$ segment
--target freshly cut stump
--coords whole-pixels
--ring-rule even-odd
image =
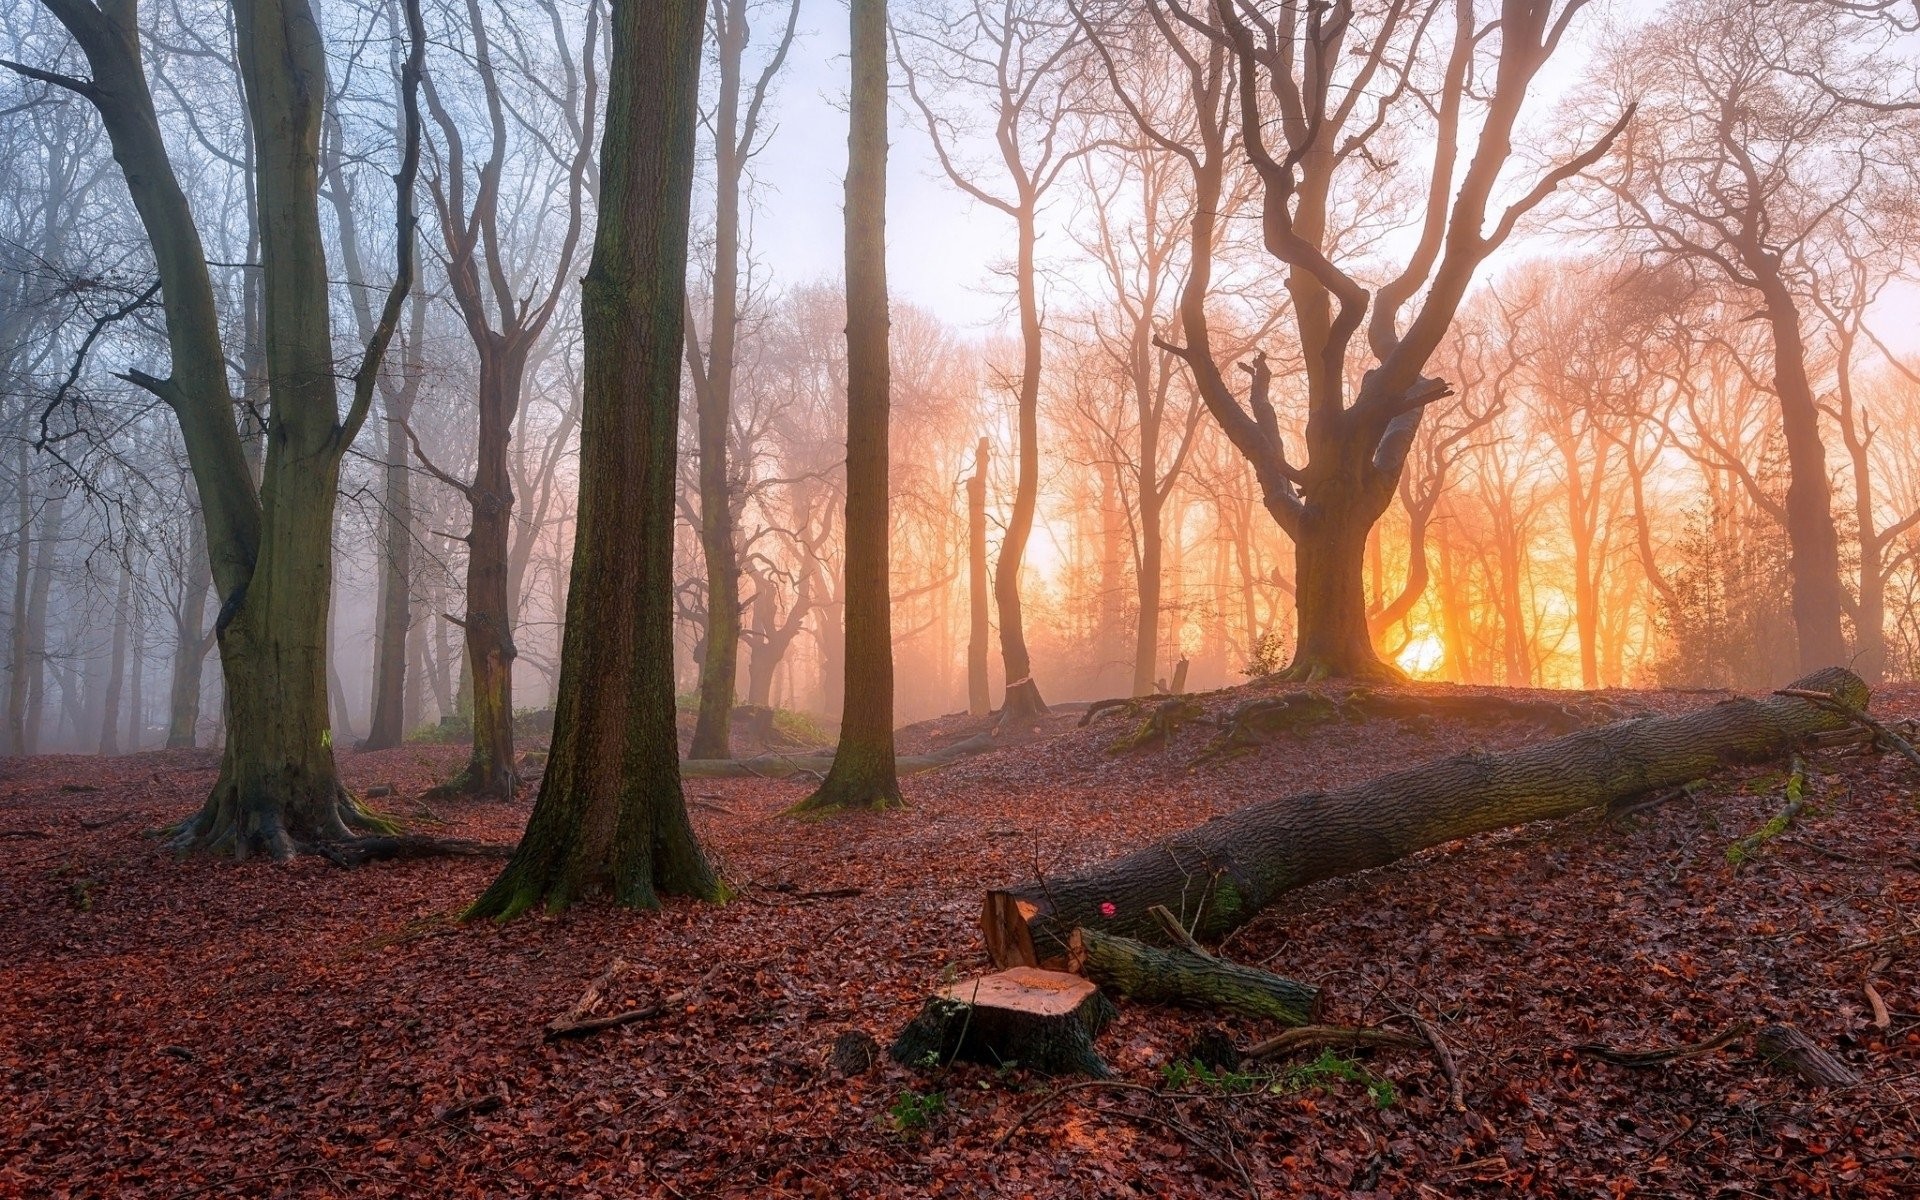
[[[1018,967],[948,985],[929,999],[918,1016],[903,1029],[890,1048],[891,1057],[904,1065],[928,1070],[959,1059],[994,1066],[1022,1066],[1050,1074],[1083,1074],[1105,1078],[1109,1070],[1092,1049],[1092,1040],[1117,1013],[1093,982],[1069,973],[1026,967]]]

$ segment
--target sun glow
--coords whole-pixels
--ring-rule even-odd
[[[1429,676],[1437,673],[1445,658],[1445,647],[1441,637],[1431,633],[1425,633],[1414,637],[1396,656],[1397,664],[1412,676]]]

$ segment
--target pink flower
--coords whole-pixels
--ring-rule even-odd
[[[1103,917],[1110,918],[1116,915],[1117,911],[1117,907],[1111,902],[1101,902],[1100,909]]]

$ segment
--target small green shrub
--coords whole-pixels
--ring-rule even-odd
[[[1314,1061],[1289,1067],[1275,1084],[1273,1090],[1277,1093],[1308,1091],[1332,1091],[1334,1084],[1342,1082],[1363,1084],[1376,1108],[1383,1109],[1393,1106],[1398,1100],[1397,1090],[1391,1081],[1372,1074],[1360,1063],[1329,1048],[1324,1050]]]
[[[938,1091],[923,1093],[909,1090],[900,1093],[888,1110],[887,1122],[895,1133],[904,1135],[921,1131],[930,1127],[948,1108],[946,1093]]]

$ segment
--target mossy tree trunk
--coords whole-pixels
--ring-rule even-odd
[[[223,601],[215,627],[225,678],[227,740],[219,779],[198,815],[180,825],[172,845],[244,856],[259,851],[281,856],[368,824],[337,781],[328,715],[326,639],[333,525],[340,461],[366,419],[378,370],[412,279],[412,192],[418,145],[415,103],[423,38],[416,5],[407,4],[409,56],[403,75],[405,131],[397,216],[398,272],[353,380],[352,400],[343,419],[338,406],[328,275],[318,211],[319,137],[325,86],[325,52],[319,23],[307,0],[235,0],[236,45],[254,147],[264,342],[272,414],[257,488],[236,423],[215,299],[197,226],[167,152],[142,63],[136,10],[131,4],[99,8],[78,0],[46,0],[46,6],[74,37],[92,72],[89,80],[24,71],[83,96],[100,112],[160,272],[171,363],[166,379],[131,370],[126,377],[169,405],[180,425],[201,503],[214,582]]]
[[[887,152],[887,20],[885,0],[851,0],[852,77],[845,227],[848,366],[846,544],[846,640],[843,715],[834,762],[820,788],[797,807],[799,811],[895,807],[901,803],[893,733],[893,674],[888,540],[890,371],[885,231],[885,176]]]
[[[1845,727],[1847,721],[1803,699],[1776,695],[1762,700],[1738,698],[1682,715],[1618,721],[1503,754],[1476,751],[1394,772],[1340,791],[1262,800],[1128,856],[988,894],[981,922],[990,954],[999,966],[1064,962],[1075,927],[1152,942],[1167,938],[1152,909],[1162,905],[1199,939],[1218,938],[1251,918],[1279,895],[1314,882],[1380,866],[1455,838],[1574,813],[1703,777],[1729,763],[1777,757],[1811,734]],[[1851,706],[1864,707],[1868,691],[1852,672],[1831,667],[1799,681],[1797,687],[1832,693]]]
[[[552,743],[539,797],[518,850],[501,875],[469,910],[469,917],[510,917],[539,904],[553,911],[595,895],[629,907],[654,907],[666,893],[720,899],[725,891],[694,837],[681,792],[672,683],[673,523],[686,260],[704,7],[701,0],[615,0],[596,237],[582,296],[585,361],[579,509]]]

